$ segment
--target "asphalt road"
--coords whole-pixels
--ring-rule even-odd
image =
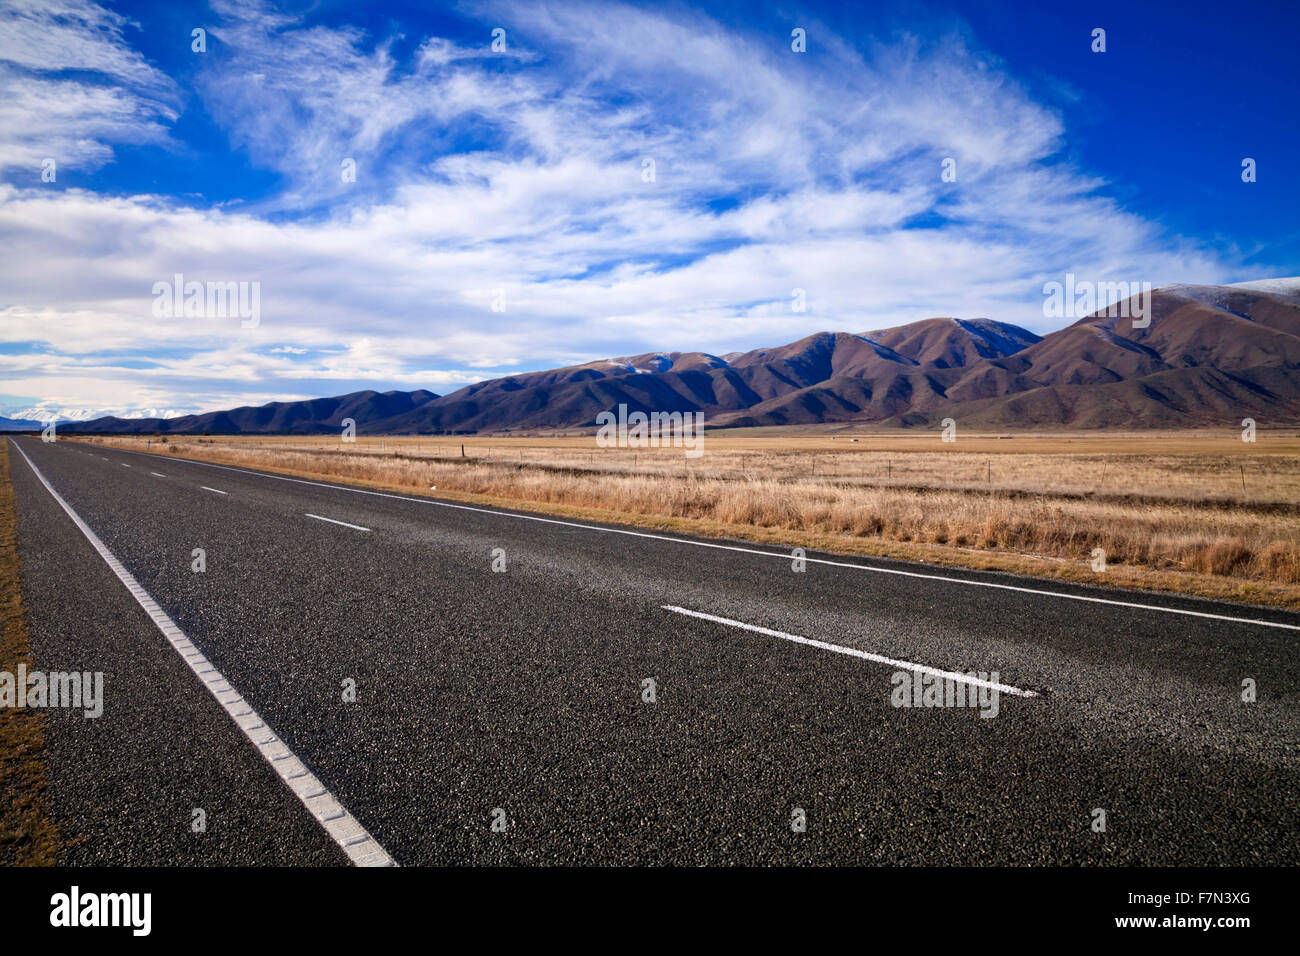
[[[55,814],[70,863],[348,863],[348,857],[231,719],[32,471],[20,450],[226,679],[398,864],[1296,864],[1300,859],[1300,614],[900,562],[811,554],[802,574],[779,549],[575,523],[375,494],[179,460],[18,437],[10,446],[25,594],[37,667],[105,672],[103,717],[53,712],[47,730]],[[894,707],[892,674],[906,666],[999,674],[998,715],[983,719],[976,707]],[[191,832],[192,809],[206,809],[207,832]],[[1241,701],[1245,678],[1256,681],[1258,700]],[[194,548],[206,552],[206,571],[192,571]]]

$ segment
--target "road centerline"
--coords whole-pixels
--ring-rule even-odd
[[[662,609],[675,613],[761,634],[869,661],[933,676],[943,679],[996,690],[1002,693],[1026,697],[1038,697],[1037,692],[975,677],[955,671],[948,671],[903,660],[886,657],[857,649],[792,634],[706,613],[670,605],[661,605]]]
[[[365,532],[371,532],[370,528],[365,527],[350,523],[309,513],[305,513],[306,517],[343,526]]]
[[[297,478],[187,458],[176,458],[170,460],[257,477],[418,504],[575,528],[591,531],[657,540],[679,544],[754,555],[789,562],[791,553],[765,551],[754,548],[588,524],[541,516],[479,507],[432,499],[352,487],[328,482]],[[860,571],[898,576],[1068,600],[1171,614],[1300,632],[1300,625],[1122,600],[971,579],[808,556],[804,560],[809,564],[846,568]],[[132,455],[153,455],[119,447],[120,452]]]

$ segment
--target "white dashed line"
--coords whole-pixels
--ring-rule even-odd
[[[202,490],[204,490],[215,493],[223,495],[227,495],[228,493],[224,491],[206,486],[200,486]]]
[[[244,474],[259,478],[276,480],[431,506],[582,529],[590,531],[658,540],[682,545],[737,552],[789,562],[790,552],[770,552],[757,549],[618,528],[601,527],[576,522],[390,493],[372,491],[319,481],[295,478],[186,458],[184,463]],[[1038,596],[1164,613],[1300,632],[1300,625],[1169,607],[978,580],[806,556],[807,564],[847,568],[860,571],[1021,593]],[[129,454],[142,455],[147,454],[121,449]]]
[[[161,477],[167,477],[166,475],[156,472],[151,472],[150,474],[154,476]]]
[[[630,531],[626,528],[608,528],[534,515],[521,515],[514,511],[500,511],[426,498],[413,498],[407,494],[394,494],[332,484],[327,481],[314,481],[231,466],[187,458],[184,463],[268,479],[331,489],[335,491],[410,502],[414,505],[425,505],[519,520],[523,522],[536,522],[630,537],[645,537],[655,541],[670,541],[675,544],[755,555],[789,562],[790,551],[762,551],[756,548],[741,548],[737,545],[726,545],[713,541],[693,541],[689,538],[658,535],[643,531]],[[1278,620],[1263,620],[1256,618],[1239,618],[1229,614],[1211,614],[1207,611],[1194,611],[1181,607],[1165,607],[1133,601],[1116,601],[1112,598],[1045,590],[1041,588],[1027,588],[1017,584],[999,584],[994,581],[981,581],[944,575],[925,574],[919,571],[906,571],[896,567],[880,567],[875,564],[858,564],[848,561],[833,561],[827,558],[804,558],[807,563],[835,567],[846,567],[879,574],[965,585],[970,588],[988,588],[1046,597],[1055,597],[1065,601],[1079,601],[1167,614],[1181,614],[1185,617],[1227,621],[1233,624],[1254,624],[1258,627],[1274,627],[1284,631],[1300,631],[1300,624],[1285,624]],[[147,455],[142,451],[121,450],[130,455]]]
[[[14,443],[33,472],[130,592],[170,643],[245,735],[353,863],[359,866],[396,866],[395,862],[360,823],[334,797],[321,782],[263,721],[257,713],[206,658],[64,499],[55,490],[22,449]]]
[[[350,523],[313,514],[307,513],[307,517],[343,526],[362,531],[369,532],[371,529]]]
[[[735,620],[673,606],[663,605],[664,610],[758,633],[821,649],[899,668],[935,676],[943,679],[996,690],[1002,693],[1027,697],[1037,697],[1036,692],[974,677],[957,672],[942,670],[923,665],[882,656],[847,647],[745,623]]]

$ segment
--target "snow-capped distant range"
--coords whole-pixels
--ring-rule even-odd
[[[187,410],[150,408],[146,409],[121,410],[98,408],[73,408],[50,406],[33,406],[24,408],[10,407],[0,408],[0,430],[29,430],[42,427],[52,422],[59,424],[84,421],[111,416],[120,419],[171,418],[191,413]]]

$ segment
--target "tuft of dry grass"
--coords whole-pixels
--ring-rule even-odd
[[[154,452],[277,471],[450,496],[466,495],[543,510],[578,509],[602,517],[754,539],[808,542],[833,550],[910,555],[969,565],[968,552],[998,558],[1003,568],[1131,586],[1157,587],[1300,606],[1300,465],[1288,439],[1252,446],[1211,437],[1200,441],[1180,435],[1163,444],[1147,435],[1119,445],[1110,437],[971,443],[969,450],[937,449],[938,440],[858,443],[726,436],[707,443],[704,457],[688,461],[679,449],[596,449],[593,438],[493,439],[372,438],[354,445],[324,438],[153,439]],[[148,440],[116,437],[92,440],[136,449]],[[1093,573],[1089,563],[1096,548],[1105,551],[1107,572]]]
[[[0,707],[0,865],[54,866],[58,841],[49,810],[42,729],[44,717],[39,711]],[[0,440],[0,669],[16,675],[19,663],[33,667],[24,621],[16,537],[16,519],[9,467],[8,443]]]

